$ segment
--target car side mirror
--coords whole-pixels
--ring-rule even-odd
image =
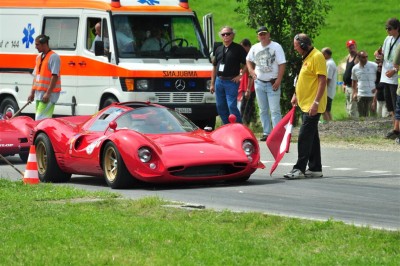
[[[111,121],[109,124],[109,128],[110,128],[114,131],[115,131],[117,127],[117,123],[115,121]]]

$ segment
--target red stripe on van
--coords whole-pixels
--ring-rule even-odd
[[[90,58],[79,56],[60,56],[61,60],[61,76],[65,75],[72,76],[108,76],[121,77],[144,78],[211,78],[211,71],[188,71],[184,69],[171,71],[171,70],[158,71],[150,70],[133,70],[127,69],[108,63],[98,61]],[[29,68],[33,69],[35,66],[35,60],[37,55],[31,55],[23,54],[25,55],[9,54],[0,54],[0,68],[25,69]]]

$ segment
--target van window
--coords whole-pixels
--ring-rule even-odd
[[[49,43],[50,49],[61,50],[75,50],[77,43],[77,39],[79,20],[78,18],[44,18],[44,34],[50,37]]]
[[[97,36],[96,29],[96,24],[100,23],[100,35],[101,33],[101,18],[89,18],[87,19],[86,40],[86,49],[92,52],[94,51],[94,43],[96,40],[100,40],[99,37],[95,37]]]
[[[113,16],[114,33],[118,50],[118,54],[120,58],[192,58],[196,59],[201,58],[208,58],[208,53],[204,39],[202,38],[201,29],[193,16],[188,16],[176,15],[172,16],[168,15],[148,15],[144,14],[122,15],[118,14]]]

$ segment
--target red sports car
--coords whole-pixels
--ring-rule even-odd
[[[30,134],[35,122],[31,117],[22,116],[11,118],[11,114],[7,114],[3,117],[0,113],[0,154],[4,156],[12,156],[18,153],[22,161],[26,162],[28,158],[29,154],[29,149],[31,144],[30,139]]]
[[[234,123],[223,126],[214,131],[210,129],[202,130],[185,117],[175,111],[159,105],[141,102],[114,103],[92,116],[81,116],[46,119],[39,123],[35,129],[34,140],[38,165],[39,178],[43,182],[65,182],[70,180],[72,174],[96,176],[104,176],[108,185],[112,188],[124,188],[141,181],[155,183],[212,181],[246,181],[256,169],[265,167],[260,161],[260,150],[254,134],[246,127],[238,123]]]

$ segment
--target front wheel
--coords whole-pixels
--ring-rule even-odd
[[[217,117],[209,117],[211,118],[200,120],[193,120],[193,121],[199,128],[204,129],[206,126],[211,127],[214,129],[215,128],[216,118]]]
[[[109,141],[105,146],[103,154],[102,161],[103,170],[106,182],[111,188],[116,189],[126,188],[133,183],[133,178],[128,171],[124,162],[115,144]]]
[[[29,155],[29,153],[27,152],[20,152],[19,155],[20,159],[25,163],[27,162]]]
[[[52,182],[56,183],[65,182],[69,181],[71,177],[71,174],[66,173],[61,170],[58,165],[52,145],[47,135],[43,133],[40,133],[35,140],[36,154],[39,178],[41,182]]]
[[[112,104],[113,103],[118,102],[118,100],[114,97],[110,96],[103,100],[102,105],[101,103],[100,109],[103,109],[108,106]]]

